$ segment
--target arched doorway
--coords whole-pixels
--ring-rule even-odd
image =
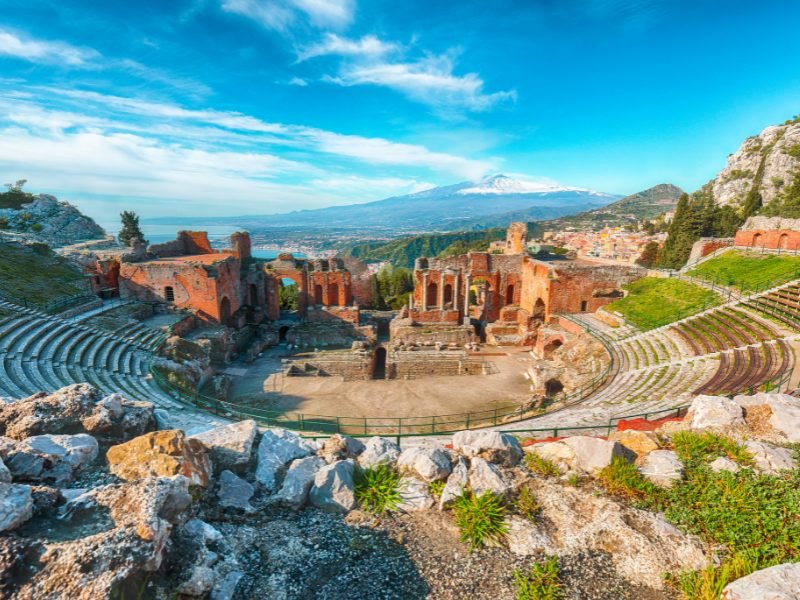
[[[424,308],[434,307],[438,305],[438,286],[435,282],[430,282],[427,287],[427,306]]]
[[[752,245],[753,247],[757,247],[762,245],[762,240],[763,236],[761,233],[757,233],[753,236],[752,241]]]
[[[339,297],[339,289],[338,284],[334,283],[330,284],[328,292],[328,301],[329,306],[340,306]]]
[[[375,350],[373,373],[373,379],[386,379],[386,366],[387,352],[385,347],[379,347]]]
[[[444,288],[443,296],[444,295],[443,300],[444,304],[450,304],[453,300],[453,286],[450,284],[446,284]]]
[[[557,349],[563,345],[563,341],[556,339],[545,345],[543,349],[543,358],[550,359],[552,355]]]
[[[169,302],[174,302],[175,299],[174,290],[173,286],[166,286],[164,292],[166,301]]]
[[[506,295],[506,304],[508,305],[515,304],[514,293],[515,295],[515,285],[511,284],[507,286]]]
[[[553,397],[562,392],[564,387],[562,383],[558,379],[553,378],[545,382],[545,392],[547,397]]]
[[[537,298],[536,303],[535,301],[532,317],[535,321],[544,322],[546,314],[546,306],[544,302],[541,298]]]
[[[789,237],[787,233],[784,233],[780,235],[779,239],[778,248],[781,249],[788,249],[789,245],[788,237]]]
[[[250,284],[249,289],[249,303],[251,307],[255,307],[259,305],[258,298],[258,287],[254,284]]]
[[[282,344],[287,342],[287,335],[289,331],[290,328],[287,326],[282,326],[279,330],[279,343],[283,343]]]
[[[314,301],[315,305],[323,305],[323,289],[320,284],[316,284],[314,288]]]
[[[220,306],[220,321],[223,325],[227,325],[229,323],[231,316],[231,305],[230,301],[227,297],[223,297]]]

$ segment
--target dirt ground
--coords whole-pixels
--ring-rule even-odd
[[[530,394],[528,381],[524,374],[530,358],[529,353],[517,347],[487,349],[487,359],[495,364],[497,373],[485,375],[438,376],[409,380],[343,381],[341,377],[285,377],[281,374],[280,357],[285,354],[285,349],[278,348],[271,350],[251,364],[234,363],[230,372],[236,372],[230,398],[234,401],[258,401],[258,405],[273,410],[308,414],[362,417],[401,417],[451,414],[513,406],[527,400]]]

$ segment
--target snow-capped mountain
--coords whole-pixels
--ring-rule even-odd
[[[337,228],[350,227],[382,229],[394,232],[425,232],[462,230],[506,225],[513,220],[547,220],[603,206],[621,197],[620,196],[584,189],[559,185],[549,181],[537,181],[496,175],[476,182],[462,182],[454,185],[438,187],[411,194],[366,203],[292,212],[278,215],[243,217],[236,219],[237,223],[246,226],[306,226],[318,228]]]

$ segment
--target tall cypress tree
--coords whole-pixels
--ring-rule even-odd
[[[146,241],[139,225],[139,218],[134,211],[123,211],[120,216],[122,223],[122,228],[118,234],[118,238],[121,244],[129,247],[133,239],[138,239],[146,243]]]

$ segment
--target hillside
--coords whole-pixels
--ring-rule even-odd
[[[669,184],[659,184],[648,189],[625,197],[604,207],[552,220],[542,224],[547,229],[560,229],[569,227],[577,229],[600,229],[606,226],[618,226],[644,220],[651,220],[666,212],[673,211],[677,203],[678,199],[683,192],[679,187]]]
[[[90,218],[84,215],[74,206],[47,194],[34,195],[22,191],[23,180],[12,187],[6,192],[0,193],[0,231],[5,231],[13,234],[17,237],[29,241],[43,242],[53,247],[61,246],[87,240],[102,239],[106,232]]]
[[[346,256],[353,256],[367,262],[381,262],[386,261],[397,267],[413,268],[415,259],[419,257],[434,257],[444,252],[485,251],[490,242],[504,239],[506,234],[506,227],[500,227],[479,231],[469,231],[411,236],[387,242],[379,242],[363,244],[351,247],[342,253]],[[528,223],[529,235],[533,236],[542,230],[537,223]]]

